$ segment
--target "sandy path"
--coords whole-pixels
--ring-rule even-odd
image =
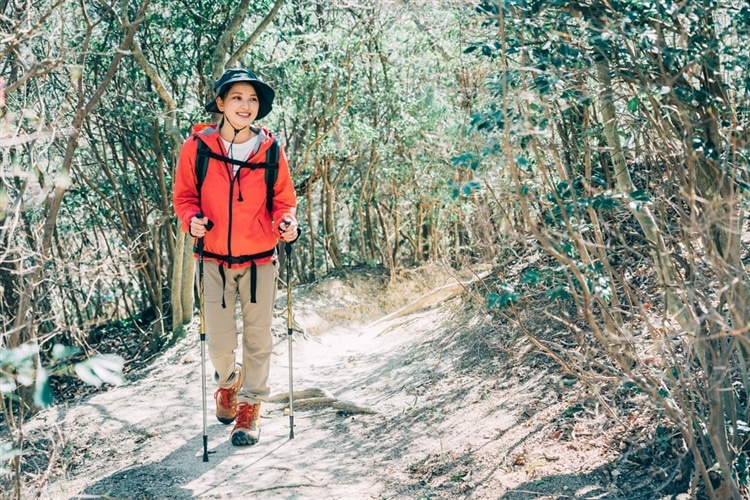
[[[94,498],[161,499],[264,498],[309,499],[428,498],[562,498],[566,496],[543,496],[543,491],[565,493],[582,492],[596,496],[600,475],[594,469],[604,458],[594,445],[577,448],[547,440],[552,423],[565,407],[543,390],[551,381],[541,372],[510,366],[511,355],[477,351],[479,344],[461,348],[452,344],[463,326],[443,303],[368,323],[358,323],[355,305],[360,298],[338,296],[336,307],[323,312],[319,305],[330,290],[301,295],[295,306],[295,318],[309,334],[294,334],[294,392],[312,388],[325,390],[338,400],[376,410],[377,414],[345,414],[329,405],[295,409],[295,439],[289,439],[289,419],[280,403],[262,405],[262,439],[256,446],[241,448],[230,445],[229,430],[213,418],[213,387],[209,381],[209,462],[203,462],[200,381],[200,343],[194,334],[167,351],[147,372],[123,386],[102,392],[70,408],[54,407],[28,423],[27,433],[38,440],[48,439],[64,446],[57,459],[69,472],[46,487],[42,499]],[[288,392],[288,347],[285,318],[279,315],[271,372],[272,393]],[[281,295],[276,303],[282,314],[286,299]],[[509,366],[506,371],[497,370],[498,359]],[[538,481],[545,474],[552,479]]]

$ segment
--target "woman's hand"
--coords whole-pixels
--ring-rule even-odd
[[[298,235],[298,223],[295,217],[290,214],[286,214],[282,222],[279,226],[278,230],[282,241],[289,243],[293,242],[297,239]]]
[[[190,235],[197,238],[203,238],[210,227],[208,227],[210,223],[208,218],[204,217],[198,217],[203,214],[198,214],[191,219],[190,224]]]

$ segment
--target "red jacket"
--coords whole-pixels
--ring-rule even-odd
[[[206,256],[231,267],[248,267],[252,261],[243,259],[257,254],[270,253],[280,241],[278,227],[286,214],[295,213],[296,196],[284,150],[279,146],[278,176],[274,187],[273,213],[269,214],[266,203],[265,168],[252,169],[240,168],[237,176],[233,175],[233,164],[209,157],[206,174],[202,184],[201,193],[198,193],[195,166],[198,141],[203,141],[216,154],[228,156],[216,125],[199,124],[194,127],[192,136],[183,143],[175,176],[173,195],[173,206],[185,232],[189,232],[190,221],[197,213],[203,213],[214,225],[204,238],[204,251]],[[262,163],[266,161],[266,151],[272,143],[273,137],[269,131],[263,128],[259,132],[261,143],[257,152],[245,161],[252,163]],[[254,260],[256,264],[264,264],[275,258],[269,255]]]

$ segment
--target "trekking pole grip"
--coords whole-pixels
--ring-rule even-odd
[[[206,231],[210,231],[213,228],[214,224],[209,218],[205,225]],[[198,212],[195,216],[197,218],[203,219],[205,217],[203,213],[202,212]]]

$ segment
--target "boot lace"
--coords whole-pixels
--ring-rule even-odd
[[[228,388],[218,388],[214,395],[215,399],[219,405],[224,408],[229,410],[233,410],[233,401],[237,391],[234,387]]]
[[[255,411],[254,405],[251,405],[247,403],[241,403],[240,402],[236,419],[235,428],[250,429],[253,422],[254,421]]]

